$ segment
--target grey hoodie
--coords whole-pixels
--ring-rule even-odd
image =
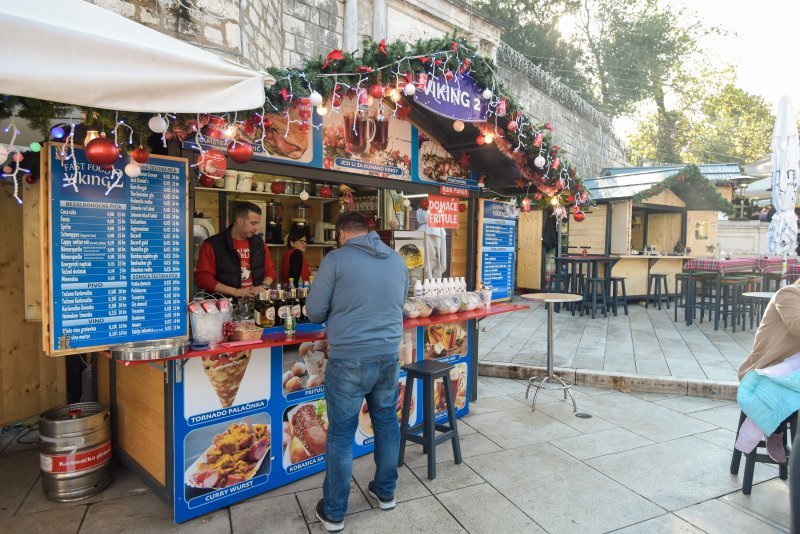
[[[399,254],[383,243],[374,231],[364,235],[349,239],[342,247],[325,255],[313,283],[306,302],[307,313],[311,321],[317,323],[327,322],[327,334],[330,358],[346,359],[368,357],[398,352],[403,330],[403,318],[402,307],[408,292],[408,277],[405,263]]]

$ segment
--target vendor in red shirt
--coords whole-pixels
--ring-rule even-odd
[[[195,269],[195,281],[197,286],[208,292],[237,297],[253,297],[257,294],[263,292],[263,287],[271,285],[276,275],[267,245],[261,237],[256,235],[261,221],[261,208],[250,202],[236,202],[233,207],[233,224],[220,233],[210,237],[203,243]]]
[[[288,285],[291,280],[295,287],[299,287],[302,281],[309,282],[311,274],[309,267],[304,257],[308,244],[306,233],[295,229],[287,237],[287,244],[289,248],[283,253],[281,264],[281,279],[284,284]]]

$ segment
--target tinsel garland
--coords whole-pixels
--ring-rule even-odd
[[[734,209],[733,205],[722,196],[716,189],[716,184],[707,179],[700,171],[698,167],[694,165],[689,165],[680,171],[668,177],[647,189],[636,194],[632,198],[633,202],[640,202],[657,195],[667,190],[671,190],[675,186],[679,184],[687,184],[710,205],[713,209],[726,213],[732,213]]]

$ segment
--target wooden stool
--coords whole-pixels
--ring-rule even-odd
[[[618,277],[612,276],[608,278],[609,294],[609,305],[613,310],[613,315],[617,316],[619,298],[618,291],[621,288],[622,295],[621,300],[624,311],[624,315],[629,315],[625,282],[625,277]]]
[[[661,311],[661,303],[665,302],[667,310],[670,308],[669,299],[669,292],[668,287],[667,274],[649,274],[648,279],[648,288],[645,303],[645,307],[648,308],[651,298],[653,299],[655,304],[657,304],[657,309]]]
[[[407,372],[406,389],[402,411],[400,431],[401,435],[398,462],[398,467],[403,465],[406,440],[422,445],[428,460],[428,478],[432,480],[436,479],[436,468],[435,453],[436,445],[451,439],[453,450],[454,462],[459,465],[462,460],[456,420],[454,402],[450,385],[450,372],[455,366],[432,360],[424,360],[405,365],[401,368]],[[412,427],[408,426],[414,382],[415,378],[421,380],[423,390],[422,421]],[[436,424],[435,419],[434,392],[434,384],[437,379],[442,379],[444,383],[444,393],[449,425]],[[443,432],[439,436],[435,435],[437,431]],[[417,434],[422,430],[422,435]]]
[[[798,417],[797,411],[782,422],[774,432],[783,432],[783,438],[782,443],[787,456],[787,462],[778,464],[767,454],[757,452],[759,448],[765,449],[766,445],[765,441],[760,441],[754,450],[749,453],[744,453],[734,448],[730,469],[731,474],[738,474],[742,454],[746,456],[745,469],[742,485],[742,493],[749,496],[751,493],[754,470],[756,462],[762,463],[775,464],[779,465],[779,478],[785,481],[788,477],[788,460],[790,452],[787,446],[789,438],[786,434],[791,433],[792,440],[797,433]],[[737,429],[737,440],[739,431],[746,417],[744,412],[740,412],[740,417]]]

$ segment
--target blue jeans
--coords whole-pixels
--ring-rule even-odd
[[[367,401],[375,438],[374,459],[376,467],[374,485],[379,496],[386,498],[394,496],[398,473],[397,468],[400,436],[396,405],[398,399],[399,357],[398,352],[365,359],[329,359],[325,374],[325,394],[329,427],[327,438],[326,475],[323,487],[323,505],[325,514],[330,520],[337,521],[342,520],[347,510],[352,468],[354,439],[363,398]]]

